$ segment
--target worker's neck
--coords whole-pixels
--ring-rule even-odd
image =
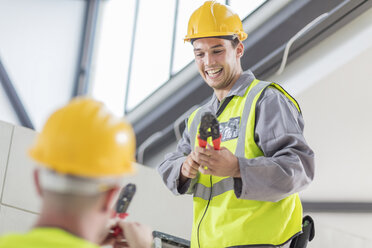
[[[231,89],[231,88],[227,89],[224,89],[220,90],[214,89],[215,94],[217,98],[219,101],[220,102],[227,96]]]
[[[94,243],[96,243],[98,234],[99,234],[99,229],[95,230],[95,225],[92,225],[93,220],[94,216],[91,218],[84,214],[84,217],[75,215],[63,214],[58,213],[54,213],[50,211],[42,211],[36,224],[35,228],[45,227],[52,228],[58,228],[70,233],[73,235]]]
[[[231,81],[226,87],[218,89],[215,88],[213,89],[216,96],[219,101],[221,102],[228,94],[237,81],[241,75],[242,74],[242,70],[240,70],[232,79]]]

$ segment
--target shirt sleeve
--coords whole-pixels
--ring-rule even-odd
[[[187,180],[183,185],[179,185],[179,180],[181,167],[183,163],[186,159],[187,155],[191,153],[190,137],[188,132],[186,127],[181,138],[179,141],[175,152],[170,153],[166,154],[165,159],[157,168],[158,172],[166,186],[176,195],[187,193],[185,192],[192,193],[189,189],[191,181],[191,179]],[[186,119],[186,126],[187,128],[187,121]]]
[[[303,135],[304,123],[303,118],[293,103],[283,94],[279,90],[269,87],[262,94],[256,106],[256,115],[255,138],[256,143],[262,151],[264,156],[249,159],[238,157],[241,178],[234,178],[234,188],[237,198],[246,199],[268,201],[278,201],[292,194],[300,191],[307,187],[314,177],[314,153],[307,143]]]

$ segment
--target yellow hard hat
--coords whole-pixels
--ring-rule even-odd
[[[60,174],[66,174],[83,177],[95,178],[117,176],[133,171],[132,165],[135,155],[135,136],[131,125],[123,119],[116,118],[104,107],[103,103],[97,101],[90,98],[79,97],[74,99],[68,104],[55,112],[50,116],[29,153],[31,157],[43,166]]]
[[[248,35],[244,32],[241,21],[239,17],[232,9],[225,5],[218,3],[214,1],[207,1],[192,14],[189,20],[188,27],[187,35],[185,36],[184,41],[189,41],[192,39],[209,37],[232,36],[237,36],[241,42],[246,39]]]

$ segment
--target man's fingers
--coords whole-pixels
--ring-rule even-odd
[[[195,147],[195,152],[200,153],[204,153],[206,149],[206,148],[201,147],[197,146],[199,147]]]
[[[202,157],[210,157],[211,155],[211,151],[213,151],[213,149],[212,147],[212,150],[208,149],[200,147],[196,147],[195,152],[194,150],[194,155],[196,159],[198,159]]]
[[[199,167],[199,164],[198,164],[193,161],[190,163],[190,168],[193,170],[197,171]]]
[[[186,159],[185,163],[187,167],[190,167],[190,169],[197,170],[198,170],[199,164],[193,160],[192,156],[190,156]]]
[[[190,154],[190,159],[191,159],[193,163],[197,163],[198,162],[197,159],[198,161],[197,155],[198,154],[194,151],[193,150]]]
[[[197,162],[195,166],[192,167],[196,170],[199,170],[200,167],[204,167],[205,166],[209,167],[211,166],[212,168],[214,159],[203,154],[197,154],[199,155],[195,155],[198,156],[197,161],[198,159],[198,164]]]
[[[199,167],[199,165],[194,165],[192,166],[191,166],[187,168],[189,173],[193,175],[196,175],[198,171]]]
[[[152,229],[148,226],[139,223],[133,222],[124,222],[122,221],[118,223],[119,225],[122,229],[124,233],[124,235],[129,247],[151,247],[151,245],[153,238],[152,233]]]
[[[196,152],[197,151],[193,152],[192,158],[195,162],[196,163],[199,165],[207,163],[209,163],[210,159],[211,159],[211,155],[206,152],[202,153]]]
[[[214,147],[209,144],[208,143],[206,148],[198,147],[196,147],[195,151],[198,153],[203,154],[209,156],[211,156],[215,150],[214,151]]]
[[[197,174],[199,166],[197,163],[196,163],[191,159],[187,159],[182,166],[181,171],[181,172],[185,177],[190,178],[195,178]]]

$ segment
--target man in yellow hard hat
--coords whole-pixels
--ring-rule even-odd
[[[136,247],[150,248],[152,241],[152,233],[150,227],[137,223],[110,220],[113,213],[113,206],[122,176],[132,171],[132,165],[135,153],[135,137],[131,125],[124,120],[115,117],[109,113],[102,103],[89,98],[76,98],[50,116],[30,151],[30,155],[39,165],[34,172],[35,185],[42,199],[42,205],[40,215],[32,230],[24,234],[10,234],[0,238],[0,248],[14,248],[33,247],[42,248],[47,247],[92,248],[109,243],[115,247]],[[109,233],[110,227],[117,225],[122,229],[122,233],[115,237]]]
[[[227,6],[213,1],[207,1],[191,15],[185,40],[192,43],[194,50],[195,62],[204,81],[215,91],[209,102],[193,112],[186,121],[186,128],[175,152],[168,154],[163,162],[159,165],[158,170],[168,188],[176,195],[187,193],[193,194],[194,212],[191,247],[289,247],[291,240],[302,233],[302,206],[297,192],[305,188],[312,181],[314,174],[314,153],[306,142],[303,133],[304,123],[298,103],[279,85],[258,80],[250,71],[243,71],[240,60],[245,50],[242,41],[248,38],[242,27],[241,20],[235,12]],[[198,146],[198,134],[201,118],[206,111],[215,115],[218,121],[221,134],[221,149],[216,151],[212,144],[204,148]]]

